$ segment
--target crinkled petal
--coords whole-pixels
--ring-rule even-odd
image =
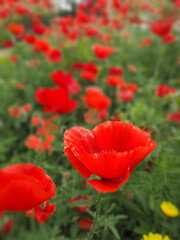
[[[150,141],[151,137],[148,133],[136,127],[129,123],[122,122],[116,121],[107,121],[107,122],[97,125],[92,131],[94,135],[96,141],[101,152],[102,151],[109,151],[114,150],[118,152],[121,152],[133,150],[135,147],[142,146],[146,146],[149,141]]]

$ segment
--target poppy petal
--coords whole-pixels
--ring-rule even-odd
[[[146,146],[149,141],[151,140],[151,136],[146,132],[136,127],[129,123],[122,122],[116,121],[107,121],[107,122],[97,125],[92,131],[94,135],[95,139],[100,150],[101,151],[109,151],[114,150],[118,152],[130,151],[139,146]]]
[[[92,173],[77,159],[69,148],[65,148],[64,153],[65,151],[65,153],[72,165],[72,166],[76,168],[82,176],[82,177],[87,178],[89,178],[90,177]]]
[[[129,172],[127,171],[122,181],[118,182],[119,181],[113,181],[105,179],[97,180],[99,179],[89,180],[88,182],[91,186],[99,192],[107,193],[109,192],[113,192],[117,191],[120,186],[122,185],[128,180],[129,176]]]

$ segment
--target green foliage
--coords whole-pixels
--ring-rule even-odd
[[[178,88],[179,68],[176,60],[180,53],[179,41],[172,45],[163,45],[157,37],[153,37],[154,41],[152,45],[142,48],[139,40],[149,36],[149,32],[140,33],[140,29],[129,29],[131,36],[131,41],[121,39],[115,34],[113,38],[113,43],[120,53],[115,54],[103,63],[95,58],[91,50],[95,40],[86,38],[80,40],[77,44],[75,50],[68,41],[62,50],[63,60],[60,64],[53,64],[47,61],[44,56],[33,52],[30,46],[22,42],[18,42],[12,51],[0,60],[0,101],[1,105],[0,112],[0,161],[1,167],[17,163],[32,163],[44,169],[52,178],[57,186],[57,196],[50,202],[56,202],[57,210],[47,221],[43,226],[35,222],[35,233],[33,232],[31,220],[25,216],[25,213],[7,214],[14,218],[14,228],[4,239],[11,240],[38,240],[78,240],[85,239],[88,231],[79,229],[78,223],[82,218],[87,217],[93,219],[97,197],[97,193],[89,187],[84,188],[82,177],[72,166],[63,152],[63,135],[64,131],[76,125],[88,128],[95,127],[84,121],[85,108],[81,100],[81,95],[85,95],[85,88],[88,84],[82,80],[78,72],[73,71],[73,75],[82,86],[79,96],[80,103],[75,113],[60,116],[57,122],[58,130],[55,134],[57,139],[52,143],[54,151],[50,157],[47,153],[34,151],[25,147],[24,142],[27,136],[34,133],[35,129],[30,124],[31,117],[36,115],[50,117],[41,113],[41,108],[34,99],[35,90],[39,87],[55,86],[48,75],[57,69],[61,69],[67,72],[72,70],[72,64],[78,62],[87,62],[92,61],[96,63],[100,71],[98,80],[96,85],[102,88],[106,95],[111,96],[113,103],[109,110],[109,119],[112,119],[115,113],[120,113],[122,120],[138,126],[144,125],[155,130],[154,140],[158,143],[154,152],[143,161],[134,171],[125,185],[121,186],[119,190],[115,193],[103,195],[99,221],[94,239],[139,240],[144,233],[157,232],[168,235],[173,239],[178,239],[180,233],[177,218],[170,219],[161,212],[160,205],[164,200],[179,204],[180,194],[178,190],[180,181],[179,176],[180,171],[179,156],[180,131],[177,123],[169,122],[164,115],[177,111],[179,104],[178,95],[159,99],[156,95],[156,87],[163,83]],[[115,90],[104,83],[110,66],[123,66],[125,82],[137,84],[139,88],[133,100],[127,103],[121,102],[115,98]],[[8,113],[8,106],[18,106],[30,103],[33,107],[29,115],[25,115],[19,118],[15,118]],[[72,198],[79,195],[94,196],[89,202],[69,203]],[[75,210],[73,206],[85,206],[91,207],[85,214]],[[28,62],[38,56],[39,62],[35,68],[29,67]],[[26,87],[25,91],[18,90],[14,84],[18,82],[23,83]],[[11,54],[17,55],[20,60],[15,63],[11,62],[8,56]],[[128,70],[128,64],[137,66],[137,72],[133,73]],[[0,42],[6,38],[6,31],[0,33]],[[149,160],[154,163],[154,167],[147,164]],[[70,175],[68,179],[63,176],[64,172]],[[148,166],[149,172],[145,171]]]

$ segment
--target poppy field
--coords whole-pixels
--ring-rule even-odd
[[[180,240],[180,193],[179,189],[180,159],[180,96],[179,92],[180,80],[180,0],[151,1],[141,0],[97,0],[77,1],[73,4],[71,12],[58,10],[51,0],[0,0],[0,156],[0,239],[11,240],[160,240]]]

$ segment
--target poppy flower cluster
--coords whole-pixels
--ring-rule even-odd
[[[37,135],[29,135],[25,141],[25,146],[31,149],[38,150],[44,152],[45,152],[47,148],[49,151],[49,155],[51,155],[53,151],[53,146],[52,148],[51,142],[55,140],[56,139],[55,135],[52,134],[52,132],[57,130],[57,126],[52,122],[55,121],[59,118],[57,117],[59,116],[55,115],[46,120],[40,117],[36,116],[33,117],[31,122],[33,126],[37,127],[39,128],[37,128],[36,133]],[[39,135],[40,136],[42,137],[40,139]],[[42,126],[40,127],[37,126]],[[37,136],[38,134],[39,136]]]
[[[21,105],[23,106],[12,108],[14,107],[8,107],[8,111],[11,115],[15,117],[19,117],[21,114],[26,113],[26,114],[31,111],[31,105],[29,104],[25,104],[27,105]]]

